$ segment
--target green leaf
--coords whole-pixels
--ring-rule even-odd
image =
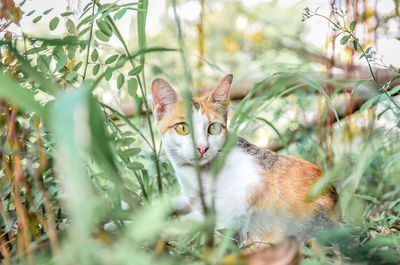
[[[49,25],[49,29],[52,31],[56,29],[59,23],[59,19],[58,17],[54,17],[50,22]]]
[[[139,148],[132,148],[130,149],[124,150],[120,150],[118,153],[122,156],[126,158],[129,158],[135,156],[141,152],[141,149]]]
[[[352,36],[349,35],[342,37],[340,41],[341,44],[344,45],[346,44],[351,37]]]
[[[79,48],[80,46],[80,51],[79,52],[81,53],[86,49],[88,42],[82,41],[81,43],[80,41]],[[77,38],[79,38],[79,34],[78,33]]]
[[[79,63],[75,65],[73,70],[75,71],[79,70],[79,69],[83,64],[83,63],[81,60]]]
[[[26,52],[27,55],[36,54],[46,49],[43,47],[34,47],[30,49]]]
[[[0,98],[7,100],[15,104],[24,110],[28,112],[34,112],[41,117],[46,118],[46,109],[39,103],[34,99],[34,95],[28,89],[21,86],[1,72],[0,75],[0,83],[2,84],[0,87]]]
[[[52,53],[54,57],[56,57],[57,60],[62,56],[64,55],[64,51],[62,47],[61,46],[57,46],[53,49]]]
[[[389,100],[390,96],[388,94],[384,93],[380,94],[378,101],[379,103]]]
[[[118,55],[113,55],[109,57],[105,60],[105,64],[110,64],[116,61],[118,57]]]
[[[121,151],[122,153],[121,147],[126,147],[130,145],[136,141],[135,138],[129,137],[125,137],[125,135],[121,135],[124,137],[120,139],[117,139],[116,144],[116,146],[120,153]]]
[[[100,69],[100,64],[96,64],[93,68],[92,71],[93,75],[97,75]]]
[[[356,25],[356,21],[353,21],[350,25],[350,30],[353,31],[354,31]]]
[[[398,79],[400,79],[400,75],[397,75],[395,76],[386,84],[388,88],[389,87],[392,85],[392,82]],[[390,96],[391,95],[394,93],[398,92],[398,86],[394,87],[390,92]]]
[[[77,73],[78,72],[74,71],[69,73],[66,75],[66,80],[69,81],[70,81],[77,77]]]
[[[368,79],[358,80],[354,85],[352,92],[352,94],[354,94],[357,88],[364,83],[369,81],[373,79],[371,78]]]
[[[26,16],[30,16],[36,11],[34,10],[30,11],[30,12],[26,14]]]
[[[353,43],[353,47],[356,52],[358,48],[358,42],[359,41],[355,40],[351,43]]]
[[[139,170],[144,169],[144,168],[143,164],[142,164],[138,162],[131,162],[133,163],[129,163],[127,166],[129,169],[134,170]]]
[[[123,146],[127,146],[133,143],[134,141],[135,143],[135,139],[130,137],[125,137],[123,138],[119,141],[122,147]],[[135,149],[139,149],[141,148],[137,148]],[[139,151],[140,153],[140,150]]]
[[[125,76],[122,74],[120,74],[117,79],[117,88],[120,89],[123,85],[125,81]]]
[[[102,32],[103,31],[97,30],[96,30],[95,34],[98,39],[104,42],[108,42],[109,41],[109,37]]]
[[[309,78],[301,74],[297,75],[302,79],[308,84],[312,87],[317,90],[324,96],[328,103],[335,116],[337,121],[339,122],[339,118],[336,110],[333,104],[333,103],[322,87],[317,83]]]
[[[128,81],[128,93],[133,97],[137,96],[136,95],[137,87],[138,87],[138,83],[136,79],[134,78],[133,78]]]
[[[88,23],[93,17],[93,15],[90,15],[86,17],[79,22],[76,28],[78,29],[82,26]]]
[[[361,113],[365,110],[371,107],[379,98],[379,96],[371,98],[364,103],[360,108],[358,112]]]
[[[361,55],[359,59],[363,58],[363,57],[367,56],[368,59],[369,54],[372,49],[372,47],[368,47],[362,55]]]
[[[41,72],[42,71],[43,73],[47,73],[49,69],[49,65],[51,61],[51,54],[48,58],[47,56],[42,54],[43,55],[38,56],[37,60],[37,64]]]
[[[39,72],[33,67],[31,66],[30,61],[27,60],[14,49],[16,48],[10,47],[9,47],[14,56],[21,62],[21,69],[22,73],[26,76],[28,76],[33,80],[40,84],[39,87],[42,91],[51,95],[55,95],[59,90],[59,87],[57,83],[56,83],[51,79],[46,79],[46,76]]]
[[[122,135],[123,137],[134,136],[136,135],[136,133],[131,131],[126,131],[122,133]]]
[[[41,14],[40,16],[39,16],[35,18],[34,18],[32,22],[35,23],[39,22],[41,20],[42,16]]]
[[[62,40],[63,45],[75,45],[79,44],[79,42],[76,36],[70,35],[66,35],[68,36],[65,36]],[[54,43],[54,45],[57,45],[57,43]]]
[[[65,12],[61,13],[61,15],[62,17],[66,17],[74,14],[74,12]]]
[[[57,62],[56,67],[54,71],[57,72],[58,72],[63,68],[66,63],[68,58],[67,55],[62,55],[64,56],[61,56]]]
[[[111,37],[112,35],[112,29],[110,25],[109,25],[107,21],[103,20],[97,20],[96,22],[98,27],[102,33],[104,33],[106,36]]]
[[[90,10],[90,7],[94,6],[92,5],[96,3],[90,2],[83,8],[83,12],[88,12],[86,11]]]
[[[372,49],[372,47],[368,47],[366,51],[365,49],[365,54],[367,54],[368,55]]]
[[[42,13],[45,15],[49,14],[53,9],[54,8],[51,8],[46,10]]]
[[[400,85],[396,86],[390,90],[388,94],[391,95],[392,95],[400,91]]]
[[[385,113],[390,109],[392,109],[391,106],[389,106],[386,108],[377,115],[377,120],[381,120],[380,119],[384,113]]]
[[[105,76],[104,76],[107,81],[109,81],[111,78],[113,73],[113,69],[109,67],[109,68],[106,69]]]
[[[67,47],[68,54],[68,58],[71,60],[75,57],[76,49],[77,51],[77,46],[73,45]]]
[[[89,26],[85,28],[78,33],[77,36],[79,39],[81,37],[90,30],[90,26]]]
[[[114,21],[115,20],[116,21],[121,19],[125,14],[127,10],[127,8],[124,8],[120,10],[113,16]]]
[[[144,66],[143,65],[139,65],[141,66],[136,67],[128,72],[129,77],[130,76],[134,76],[137,75],[143,70]]]
[[[118,58],[118,60],[115,65],[116,68],[120,68],[124,66],[127,60],[126,56],[127,55],[123,54]]]
[[[74,34],[76,29],[74,24],[72,20],[70,19],[68,19],[66,23],[66,27],[69,34]]]
[[[94,49],[91,54],[91,60],[94,62],[96,62],[98,58],[99,55],[97,49]]]

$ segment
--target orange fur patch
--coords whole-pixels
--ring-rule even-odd
[[[168,130],[172,129],[175,124],[184,121],[184,106],[182,101],[178,101],[162,118],[158,122],[158,126],[160,130],[161,135],[164,135]]]
[[[278,160],[272,168],[263,172],[261,180],[262,185],[254,190],[248,200],[254,206],[258,208],[271,208],[278,212],[288,213],[294,217],[303,218],[311,217],[317,210],[324,209],[328,214],[332,215],[334,211],[336,203],[336,193],[333,187],[329,190],[323,193],[313,201],[308,201],[307,196],[313,184],[319,179],[322,174],[322,170],[312,163],[297,157],[289,156],[280,156]]]

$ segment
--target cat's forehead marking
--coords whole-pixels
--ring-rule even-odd
[[[201,124],[207,124],[214,121],[226,122],[226,118],[223,112],[219,109],[213,104],[207,101],[207,97],[203,97],[199,98],[194,98],[191,100],[192,110],[193,115],[196,113],[197,118],[195,118],[194,123]],[[173,129],[175,124],[179,122],[185,122],[185,116],[184,105],[183,101],[180,100],[172,106],[166,115],[163,116],[162,119],[158,121],[158,126],[160,130],[161,136],[168,132],[169,134],[173,133]]]
[[[200,103],[196,101],[193,99],[192,100],[192,104],[196,110],[199,110],[200,106]]]

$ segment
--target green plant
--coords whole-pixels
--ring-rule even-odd
[[[192,81],[191,72],[190,49],[185,47],[183,32],[176,1],[172,2],[178,47],[149,47],[146,42],[146,21],[148,4],[146,0],[123,4],[93,0],[85,6],[76,24],[70,11],[56,16],[51,8],[35,16],[31,23],[41,23],[46,16],[53,16],[48,25],[49,31],[55,31],[65,19],[67,36],[58,38],[45,38],[7,32],[1,42],[0,109],[1,168],[0,173],[0,264],[123,264],[127,263],[144,264],[238,264],[241,260],[224,258],[239,257],[242,251],[236,247],[232,239],[232,231],[221,231],[219,243],[214,241],[214,208],[204,206],[208,216],[203,224],[173,219],[167,197],[177,192],[177,185],[172,168],[160,149],[158,134],[154,129],[153,119],[147,97],[145,70],[150,68],[147,54],[162,53],[181,56],[183,96],[190,105]],[[318,240],[322,248],[318,255],[303,245],[304,264],[394,263],[399,253],[399,239],[398,232],[400,207],[398,178],[400,150],[397,135],[373,128],[365,133],[360,144],[349,150],[336,152],[331,161],[319,164],[328,173],[310,192],[310,197],[317,196],[324,186],[335,183],[342,199],[343,213],[350,226],[321,235]],[[321,161],[326,151],[316,143],[316,128],[295,121],[287,128],[279,124],[280,118],[294,106],[302,115],[321,99],[330,107],[318,113],[323,120],[331,110],[340,126],[338,134],[347,132],[342,122],[344,115],[337,107],[335,98],[351,80],[316,80],[305,73],[293,72],[271,73],[255,84],[247,95],[239,102],[234,102],[234,111],[230,125],[232,134],[214,167],[216,176],[238,135],[252,136],[259,129],[270,128],[284,148],[277,148],[278,153],[296,154],[313,161]],[[400,91],[400,86],[391,87],[398,76],[383,86],[375,79],[371,61],[373,57],[372,49],[363,50],[354,32],[355,23],[345,26],[335,22],[335,28],[343,34],[342,43],[353,41],[354,48],[367,60],[374,81],[382,93],[365,102],[360,111],[372,111],[375,103],[397,102],[394,96]],[[114,107],[101,101],[95,94],[100,87],[107,87],[107,82],[113,82],[119,91],[125,90],[130,100],[136,102],[139,111],[130,119]],[[119,20],[128,14],[135,14],[137,50],[122,36],[118,26]],[[18,18],[32,16],[36,10],[22,15],[14,5],[15,11],[6,22],[18,24]],[[399,110],[396,104],[389,104],[377,115],[378,119],[390,110],[399,117]],[[335,85],[335,93],[327,94],[323,87],[324,82]],[[121,49],[108,46],[112,38],[120,42]],[[353,91],[358,91],[366,79],[354,83]],[[220,67],[201,57],[214,70],[222,71]],[[318,14],[306,10],[306,18]]]

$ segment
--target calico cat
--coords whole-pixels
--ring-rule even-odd
[[[161,79],[155,79],[152,84],[153,109],[166,153],[174,168],[177,179],[185,196],[188,200],[192,216],[202,217],[202,212],[197,177],[194,165],[197,159],[200,169],[206,204],[211,205],[212,194],[214,191],[217,229],[234,228],[239,247],[256,242],[274,243],[290,235],[302,242],[308,240],[326,227],[334,224],[333,217],[337,196],[335,189],[331,187],[314,200],[307,200],[307,195],[312,185],[320,178],[322,171],[316,165],[297,157],[280,155],[266,149],[259,148],[242,138],[237,138],[236,144],[229,153],[221,171],[213,183],[212,162],[219,154],[225,143],[229,132],[227,127],[229,98],[233,75],[226,75],[208,96],[192,99],[193,132],[185,120],[183,101],[169,84]],[[194,150],[190,134],[194,134],[197,150]]]

